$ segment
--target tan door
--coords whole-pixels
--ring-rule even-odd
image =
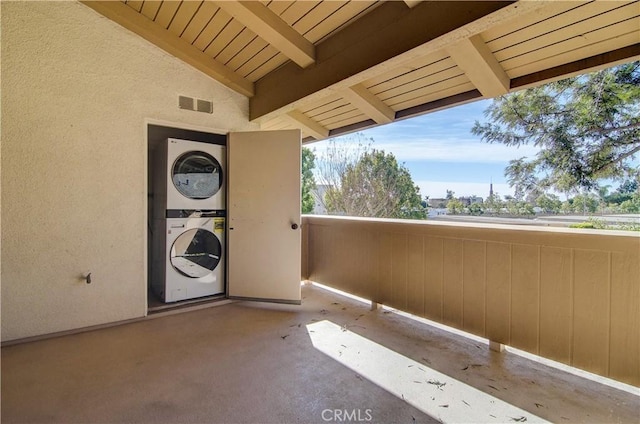
[[[227,185],[228,243],[228,297],[235,298],[290,303],[301,303],[301,260],[300,197],[301,135],[299,130],[230,133],[228,141]]]

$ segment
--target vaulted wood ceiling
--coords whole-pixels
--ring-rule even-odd
[[[250,119],[258,121],[263,129],[301,128],[306,141],[321,139],[483,98],[490,98],[533,85],[640,58],[640,1],[634,1],[362,1],[146,1],[86,1],[85,4],[225,85],[250,98]]]

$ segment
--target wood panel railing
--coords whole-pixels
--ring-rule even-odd
[[[640,385],[640,234],[631,232],[566,229],[541,227],[354,218],[326,216],[303,216],[303,277],[482,337],[629,384]]]

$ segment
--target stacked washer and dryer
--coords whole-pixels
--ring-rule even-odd
[[[158,148],[154,172],[154,210],[151,285],[155,294],[166,303],[225,293],[224,255],[225,251],[224,239],[225,229],[225,178],[226,146],[170,138]]]

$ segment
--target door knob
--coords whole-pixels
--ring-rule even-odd
[[[291,229],[295,230],[298,229],[298,224],[294,223],[291,225]]]

